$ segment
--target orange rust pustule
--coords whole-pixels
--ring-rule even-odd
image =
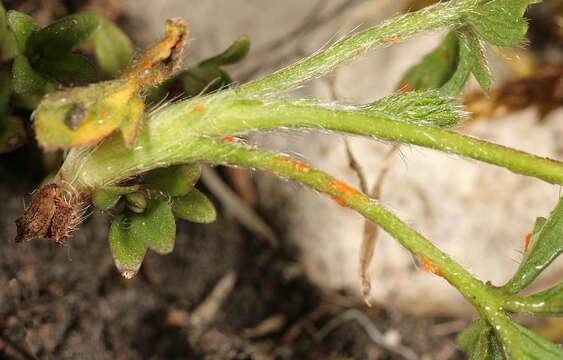
[[[193,109],[195,111],[199,111],[203,110],[204,106],[201,104],[196,104]]]
[[[294,166],[297,171],[306,173],[310,171],[310,167],[307,165],[297,161],[292,161],[293,166]]]
[[[525,241],[524,253],[526,253],[528,249],[531,239],[532,235],[532,233],[530,233],[526,236]]]
[[[334,201],[341,206],[346,207],[347,207],[347,204],[342,200],[334,196],[331,196]]]
[[[357,193],[355,189],[354,189],[350,186],[340,181],[336,180],[332,180],[331,182],[330,180],[329,186],[333,189],[341,193],[348,195],[356,195]]]
[[[282,162],[292,165],[298,172],[306,173],[310,172],[311,168],[307,165],[298,161],[293,160],[284,158],[282,158]]]
[[[399,86],[399,92],[403,93],[407,93],[412,91],[409,87],[407,83],[405,82],[401,82]]]
[[[59,185],[52,183],[44,186],[35,193],[29,205],[25,210],[21,217],[16,220],[17,234],[15,240],[17,242],[26,242],[38,238],[48,238],[58,243],[72,232],[81,221],[78,215],[78,211],[85,202],[79,201],[71,205],[67,203],[62,196],[62,191]]]
[[[443,278],[443,276],[435,266],[429,262],[423,259],[421,259],[420,262],[425,271],[426,271],[435,275]]]
[[[400,35],[396,36],[398,37],[390,38],[388,38],[385,42],[385,44],[390,45],[396,42],[404,40],[402,39],[404,38]]]
[[[351,58],[353,60],[354,60],[363,55],[365,51],[366,50],[362,48],[358,50],[357,50]]]
[[[150,61],[146,61],[146,62],[142,64],[142,69],[146,70],[150,68],[152,66],[152,62]]]

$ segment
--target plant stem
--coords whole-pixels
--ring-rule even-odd
[[[563,307],[560,302],[547,300],[544,298],[538,298],[533,296],[527,297],[513,295],[504,297],[504,309],[511,312],[520,313],[524,313],[536,316],[555,316],[559,317],[563,316]],[[560,289],[563,285],[563,284],[559,284]]]
[[[539,157],[516,150],[445,130],[406,123],[349,111],[328,108],[315,105],[305,105],[290,101],[270,101],[266,103],[255,100],[225,101],[221,94],[173,104],[151,115],[144,123],[133,146],[127,148],[117,135],[104,140],[99,146],[77,148],[71,150],[61,170],[62,177],[79,191],[115,183],[153,168],[195,161],[202,155],[193,141],[205,137],[221,137],[256,130],[268,130],[282,127],[289,128],[312,128],[356,134],[422,146],[471,158],[504,167],[516,173],[537,177],[551,183],[563,184],[563,164],[554,160]]]
[[[230,144],[214,142],[210,140],[196,140],[197,146],[205,155],[202,160],[217,163],[225,163],[256,168],[270,172],[278,176],[296,180],[318,191],[329,195],[340,204],[349,207],[375,223],[397,240],[412,253],[422,259],[432,264],[439,274],[457,289],[477,310],[483,318],[487,319],[503,343],[508,344],[509,351],[514,353],[515,358],[526,358],[519,356],[520,348],[510,344],[517,344],[519,340],[514,329],[517,325],[513,323],[504,312],[503,306],[508,305],[503,296],[474,277],[428,240],[407,225],[373,199],[362,193],[355,190],[325,173],[288,158],[261,150]]]
[[[314,128],[377,137],[382,139],[418,145],[471,158],[504,167],[518,174],[533,176],[555,184],[563,184],[563,163],[551,159],[538,157],[530,154],[453,132],[437,128],[421,126],[353,112],[322,107],[296,104],[290,101],[272,101],[261,105],[240,101],[223,108],[213,114],[213,121],[202,123],[193,130],[204,136],[218,136],[222,134],[234,134],[252,130],[268,130],[278,128]]]
[[[417,33],[448,26],[458,26],[463,14],[473,10],[479,1],[473,0],[460,0],[441,3],[428,7],[423,10],[388,20],[379,25],[359,33],[350,36],[336,43],[327,49],[298,63],[259,80],[244,85],[236,89],[237,96],[247,97],[254,95],[260,96],[277,93],[290,89],[307,80],[323,75],[342,62],[361,55],[379,45],[397,42]]]
[[[225,143],[219,143],[209,140],[195,140],[196,145],[201,151],[203,161],[219,164],[225,163],[256,168],[270,172],[276,175],[298,181],[320,192],[330,195],[341,204],[355,210],[381,227],[415,255],[433,264],[445,279],[461,291],[464,296],[477,307],[476,298],[481,300],[491,297],[492,291],[480,281],[474,278],[465,270],[430,242],[386,209],[377,201],[337,180],[325,173],[293,160],[266,151]]]

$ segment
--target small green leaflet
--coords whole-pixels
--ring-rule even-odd
[[[525,288],[559,256],[563,250],[563,238],[561,230],[563,227],[563,198],[560,200],[548,219],[538,218],[535,228],[538,232],[533,233],[529,247],[516,273],[507,285],[504,286],[503,290],[513,294],[517,293]]]
[[[467,30],[458,32],[459,48],[459,62],[456,71],[448,81],[441,88],[442,93],[453,96],[458,95],[463,89],[470,74],[473,73],[480,85],[483,91],[487,92],[490,84],[490,74],[479,41],[472,32]]]
[[[475,10],[463,15],[462,19],[484,40],[494,45],[503,46],[514,46],[519,44],[523,39],[529,26],[523,17],[524,12],[530,4],[539,2],[541,0],[484,0],[479,4]]]
[[[24,55],[18,55],[14,60],[12,67],[12,88],[15,93],[19,93],[21,94],[36,91],[43,87],[47,81],[45,77],[32,68],[27,57]]]
[[[135,192],[139,189],[139,185],[132,186],[112,186],[102,187],[95,190],[93,196],[92,200],[94,205],[101,210],[106,211],[111,209],[116,206],[122,195],[129,194]]]
[[[216,221],[216,212],[215,208],[211,202],[206,196],[196,189],[194,188],[187,194],[183,196],[173,198],[172,210],[175,216],[190,221],[200,223],[210,223]]]
[[[160,191],[169,195],[170,196],[181,196],[187,194],[193,187],[201,175],[202,169],[200,163],[193,163],[191,164],[187,164],[155,169],[146,173],[144,177],[145,183],[149,185],[152,189]]]
[[[438,47],[426,56],[416,65],[409,69],[400,84],[400,90],[404,92],[414,90],[436,89],[440,88],[443,95],[458,96],[472,72],[483,90],[487,92],[490,85],[490,73],[483,52],[482,46],[478,39],[473,32],[466,28],[450,32]]]
[[[33,53],[43,58],[56,60],[62,58],[71,52],[80,48],[100,29],[102,22],[101,17],[95,14],[85,13],[78,13],[67,16],[31,35],[29,39],[29,46],[33,51]]]
[[[142,240],[145,245],[159,254],[166,254],[171,253],[174,247],[176,228],[175,220],[170,205],[166,199],[151,199],[148,203],[147,207],[144,213],[140,214],[135,214],[130,217],[130,230],[137,238]]]
[[[7,12],[7,23],[9,28],[14,35],[17,43],[18,50],[20,54],[24,52],[26,48],[28,39],[35,30],[37,26],[35,20],[29,15],[12,10]]]
[[[115,218],[112,223],[110,228],[109,237],[110,248],[115,264],[121,275],[129,279],[135,276],[139,269],[146,253],[147,248],[143,242],[130,231],[130,225],[128,224],[128,220],[124,214],[122,214]]]
[[[394,94],[367,105],[358,106],[358,111],[368,115],[384,117],[392,120],[433,127],[448,128],[456,125],[464,114],[460,110],[458,100],[452,97],[444,96],[439,90],[427,90],[425,91],[417,91],[401,94]]]
[[[96,60],[103,72],[111,77],[117,76],[120,72],[124,70],[130,62],[133,56],[133,46],[129,37],[114,24],[104,20],[100,29],[92,38],[93,49]]]

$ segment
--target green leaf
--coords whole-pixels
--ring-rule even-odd
[[[114,24],[104,20],[101,29],[93,36],[92,41],[93,49],[96,60],[103,72],[109,76],[114,77],[122,71],[129,63],[133,55],[133,46],[129,37]]]
[[[563,197],[551,213],[549,218],[545,221],[538,218],[537,222],[544,222],[539,231],[533,234],[527,251],[516,273],[510,281],[503,287],[503,291],[514,294],[517,293],[526,287],[560,255],[563,250],[563,238],[561,230],[563,227]],[[534,227],[539,228],[539,225]]]
[[[498,334],[502,337],[506,336],[510,340],[502,342],[511,359],[526,359],[549,360],[558,360],[563,359],[563,349],[530,330],[514,322],[510,321],[510,324],[508,328],[502,328],[494,330],[498,333],[505,332],[505,334]]]
[[[528,300],[534,301],[537,305],[535,307],[536,311],[533,314],[563,317],[563,283],[560,283],[551,288],[527,297],[527,301]]]
[[[447,95],[454,96],[460,93],[470,74],[472,72],[484,91],[488,91],[490,83],[490,74],[479,40],[473,32],[466,30],[451,31],[439,46],[408,71],[400,84],[401,91],[422,90],[427,89],[442,88],[442,92]]]
[[[15,36],[11,31],[7,31],[4,37],[0,41],[0,61],[6,61],[14,58],[19,55],[18,46]]]
[[[471,72],[467,59],[462,57],[468,55],[462,52],[462,54],[460,54],[461,60],[455,72],[448,82],[441,87],[441,90],[444,95],[457,96],[463,89],[469,77]]]
[[[198,66],[203,67],[211,65],[216,67],[233,64],[237,63],[244,59],[248,53],[250,48],[250,40],[248,36],[242,35],[232,43],[230,47],[220,54],[206,60],[202,61]]]
[[[22,120],[14,116],[8,114],[4,116],[0,117],[0,153],[6,153],[12,151],[16,149],[24,144],[27,138],[24,125]]]
[[[95,190],[93,194],[92,201],[94,205],[102,211],[106,211],[116,206],[121,197],[121,196],[135,192],[139,189],[139,185],[134,185],[132,186],[114,186],[102,187]]]
[[[472,354],[471,359],[486,359],[491,360],[504,359],[502,349],[508,355],[507,359],[527,359],[548,360],[563,359],[563,349],[522,326],[514,322],[504,315],[499,315],[488,319],[495,324],[490,324],[484,320],[480,319],[475,321],[458,337],[457,342],[461,349]]]
[[[532,235],[533,235],[539,232],[545,224],[547,221],[547,219],[543,217],[537,217],[535,222],[534,227],[532,231]]]
[[[445,128],[455,126],[463,115],[460,109],[457,99],[443,95],[437,90],[426,90],[392,95],[379,100],[370,104],[358,107],[359,112],[371,115],[384,117],[393,120],[427,126]]]
[[[476,9],[463,15],[463,20],[472,27],[479,36],[491,44],[502,46],[513,46],[519,44],[525,36],[528,26],[523,17],[524,12],[530,4],[538,2],[537,0],[483,0]]]
[[[505,298],[504,306],[508,311],[525,313],[537,316],[555,316],[559,317],[563,316],[563,283],[559,283],[553,287],[544,291],[526,297],[520,296],[510,296]]]
[[[488,92],[490,84],[490,73],[479,39],[471,32],[467,32],[462,35],[460,45],[467,48],[462,52],[467,58],[464,60],[468,62],[468,66],[483,90],[486,94]]]
[[[12,88],[15,93],[26,93],[38,90],[46,84],[46,79],[40,74],[32,68],[27,57],[23,55],[18,55],[14,60],[12,67]]]
[[[175,216],[190,221],[200,223],[210,223],[216,221],[216,211],[214,206],[210,200],[206,196],[196,189],[194,187],[187,195],[173,198],[172,210]]]
[[[133,192],[135,193],[128,194],[125,196],[127,203],[128,208],[132,211],[136,213],[143,213],[145,210],[147,205],[147,201],[145,195],[141,192]]]
[[[11,101],[14,107],[21,108],[26,110],[31,111],[35,110],[45,95],[52,92],[56,91],[56,84],[53,82],[47,82],[44,86],[39,89],[32,92],[24,93],[12,93]]]
[[[430,53],[425,56],[419,63],[408,70],[400,84],[402,91],[422,90],[439,88],[445,84],[453,75],[457,68],[459,56],[459,48],[458,39],[456,33],[452,31],[446,37],[438,47]]]
[[[69,53],[83,46],[99,29],[102,23],[102,18],[96,14],[86,13],[77,13],[65,17],[37,32],[33,33],[29,39],[29,46],[33,51],[33,53],[47,59],[60,59]]]
[[[179,81],[184,92],[189,98],[204,93],[209,93],[222,88],[230,84],[232,81],[228,74],[217,67],[212,66],[200,67],[198,66],[182,72],[177,76],[177,80]]]
[[[8,112],[11,92],[11,83],[10,79],[11,77],[10,73],[6,72],[0,72],[0,119]]]
[[[479,335],[478,341],[471,355],[471,360],[504,360],[503,350],[495,334],[490,325],[486,324],[482,329]]]
[[[109,240],[111,252],[116,266],[121,275],[129,279],[136,275],[139,269],[146,253],[147,247],[138,238],[134,236],[130,230],[130,226],[128,223],[128,219],[122,214],[115,218],[111,225],[109,235]]]
[[[166,81],[159,85],[150,87],[144,90],[143,95],[145,102],[149,108],[152,106],[156,106],[165,98],[169,95],[172,87],[175,83],[178,78],[174,78]]]
[[[187,194],[194,186],[201,175],[202,169],[200,163],[192,163],[164,168],[160,168],[152,170],[145,174],[144,179],[146,184],[147,184],[153,189],[164,192],[170,196],[181,196]]]
[[[97,82],[99,80],[97,70],[93,64],[85,57],[78,54],[70,53],[65,56],[57,60],[43,59],[39,59],[35,65],[36,69],[47,77],[50,77],[64,84],[87,83]]]
[[[24,52],[26,48],[27,42],[30,36],[36,29],[37,25],[34,19],[29,15],[12,10],[7,12],[7,23],[10,29],[14,35],[17,42],[18,50],[20,54]]]
[[[166,254],[171,253],[174,247],[176,227],[174,216],[172,212],[170,204],[164,199],[150,199],[147,208],[143,214],[135,214],[131,216],[130,232],[140,239],[141,239],[146,246],[160,254]]]
[[[19,54],[17,42],[13,32],[8,30],[7,23],[7,18],[5,9],[0,1],[0,61],[5,61],[11,59],[15,57]]]
[[[4,40],[3,39],[5,35],[7,32],[7,25],[6,12],[4,7],[1,1],[0,2],[0,42]]]
[[[473,73],[483,91],[487,92],[490,85],[490,74],[481,46],[478,39],[473,32],[466,30],[461,30],[458,32],[459,50],[459,62],[455,72],[447,83],[442,86],[441,90],[443,94],[454,96],[458,95],[462,90],[468,79],[470,74]]]
[[[486,323],[482,319],[478,318],[473,321],[461,334],[459,334],[456,340],[457,344],[461,350],[471,353],[473,352],[478,343],[481,331],[483,327]]]
[[[209,93],[227,86],[233,82],[229,74],[220,68],[222,66],[236,63],[242,60],[248,53],[250,46],[250,41],[248,37],[244,35],[236,40],[229,48],[222,53],[213,57],[203,61],[196,66],[180,73],[176,78],[180,83],[185,94],[190,97],[196,96],[204,92]]]

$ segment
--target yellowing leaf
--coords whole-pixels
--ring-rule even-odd
[[[56,149],[91,144],[99,141],[116,130],[121,129],[125,140],[128,145],[133,143],[137,129],[142,117],[144,104],[132,82],[124,80],[92,84],[86,87],[73,88],[47,95],[37,108],[35,118],[35,129],[38,142],[45,149]]]
[[[60,91],[46,96],[35,111],[35,130],[38,142],[44,148],[49,150],[67,148],[96,143],[108,136],[116,130],[120,130],[127,145],[133,144],[144,110],[144,102],[139,94],[143,88],[157,84],[169,78],[180,60],[181,51],[188,33],[188,27],[182,19],[167,20],[165,38],[137,58],[123,75],[118,79]],[[48,52],[45,43],[57,38],[61,46],[68,52],[87,41],[97,27],[94,26],[97,18],[80,15],[84,25],[83,34],[69,35],[66,31],[61,35],[56,32],[61,27],[67,29],[67,20],[74,24],[77,17],[69,17],[31,36],[30,42]],[[75,65],[72,70],[89,68],[82,62],[74,61]],[[29,79],[32,69],[29,65],[24,73]],[[58,54],[59,61],[64,55]],[[30,81],[21,83],[27,86]],[[69,74],[61,72],[61,76]]]

